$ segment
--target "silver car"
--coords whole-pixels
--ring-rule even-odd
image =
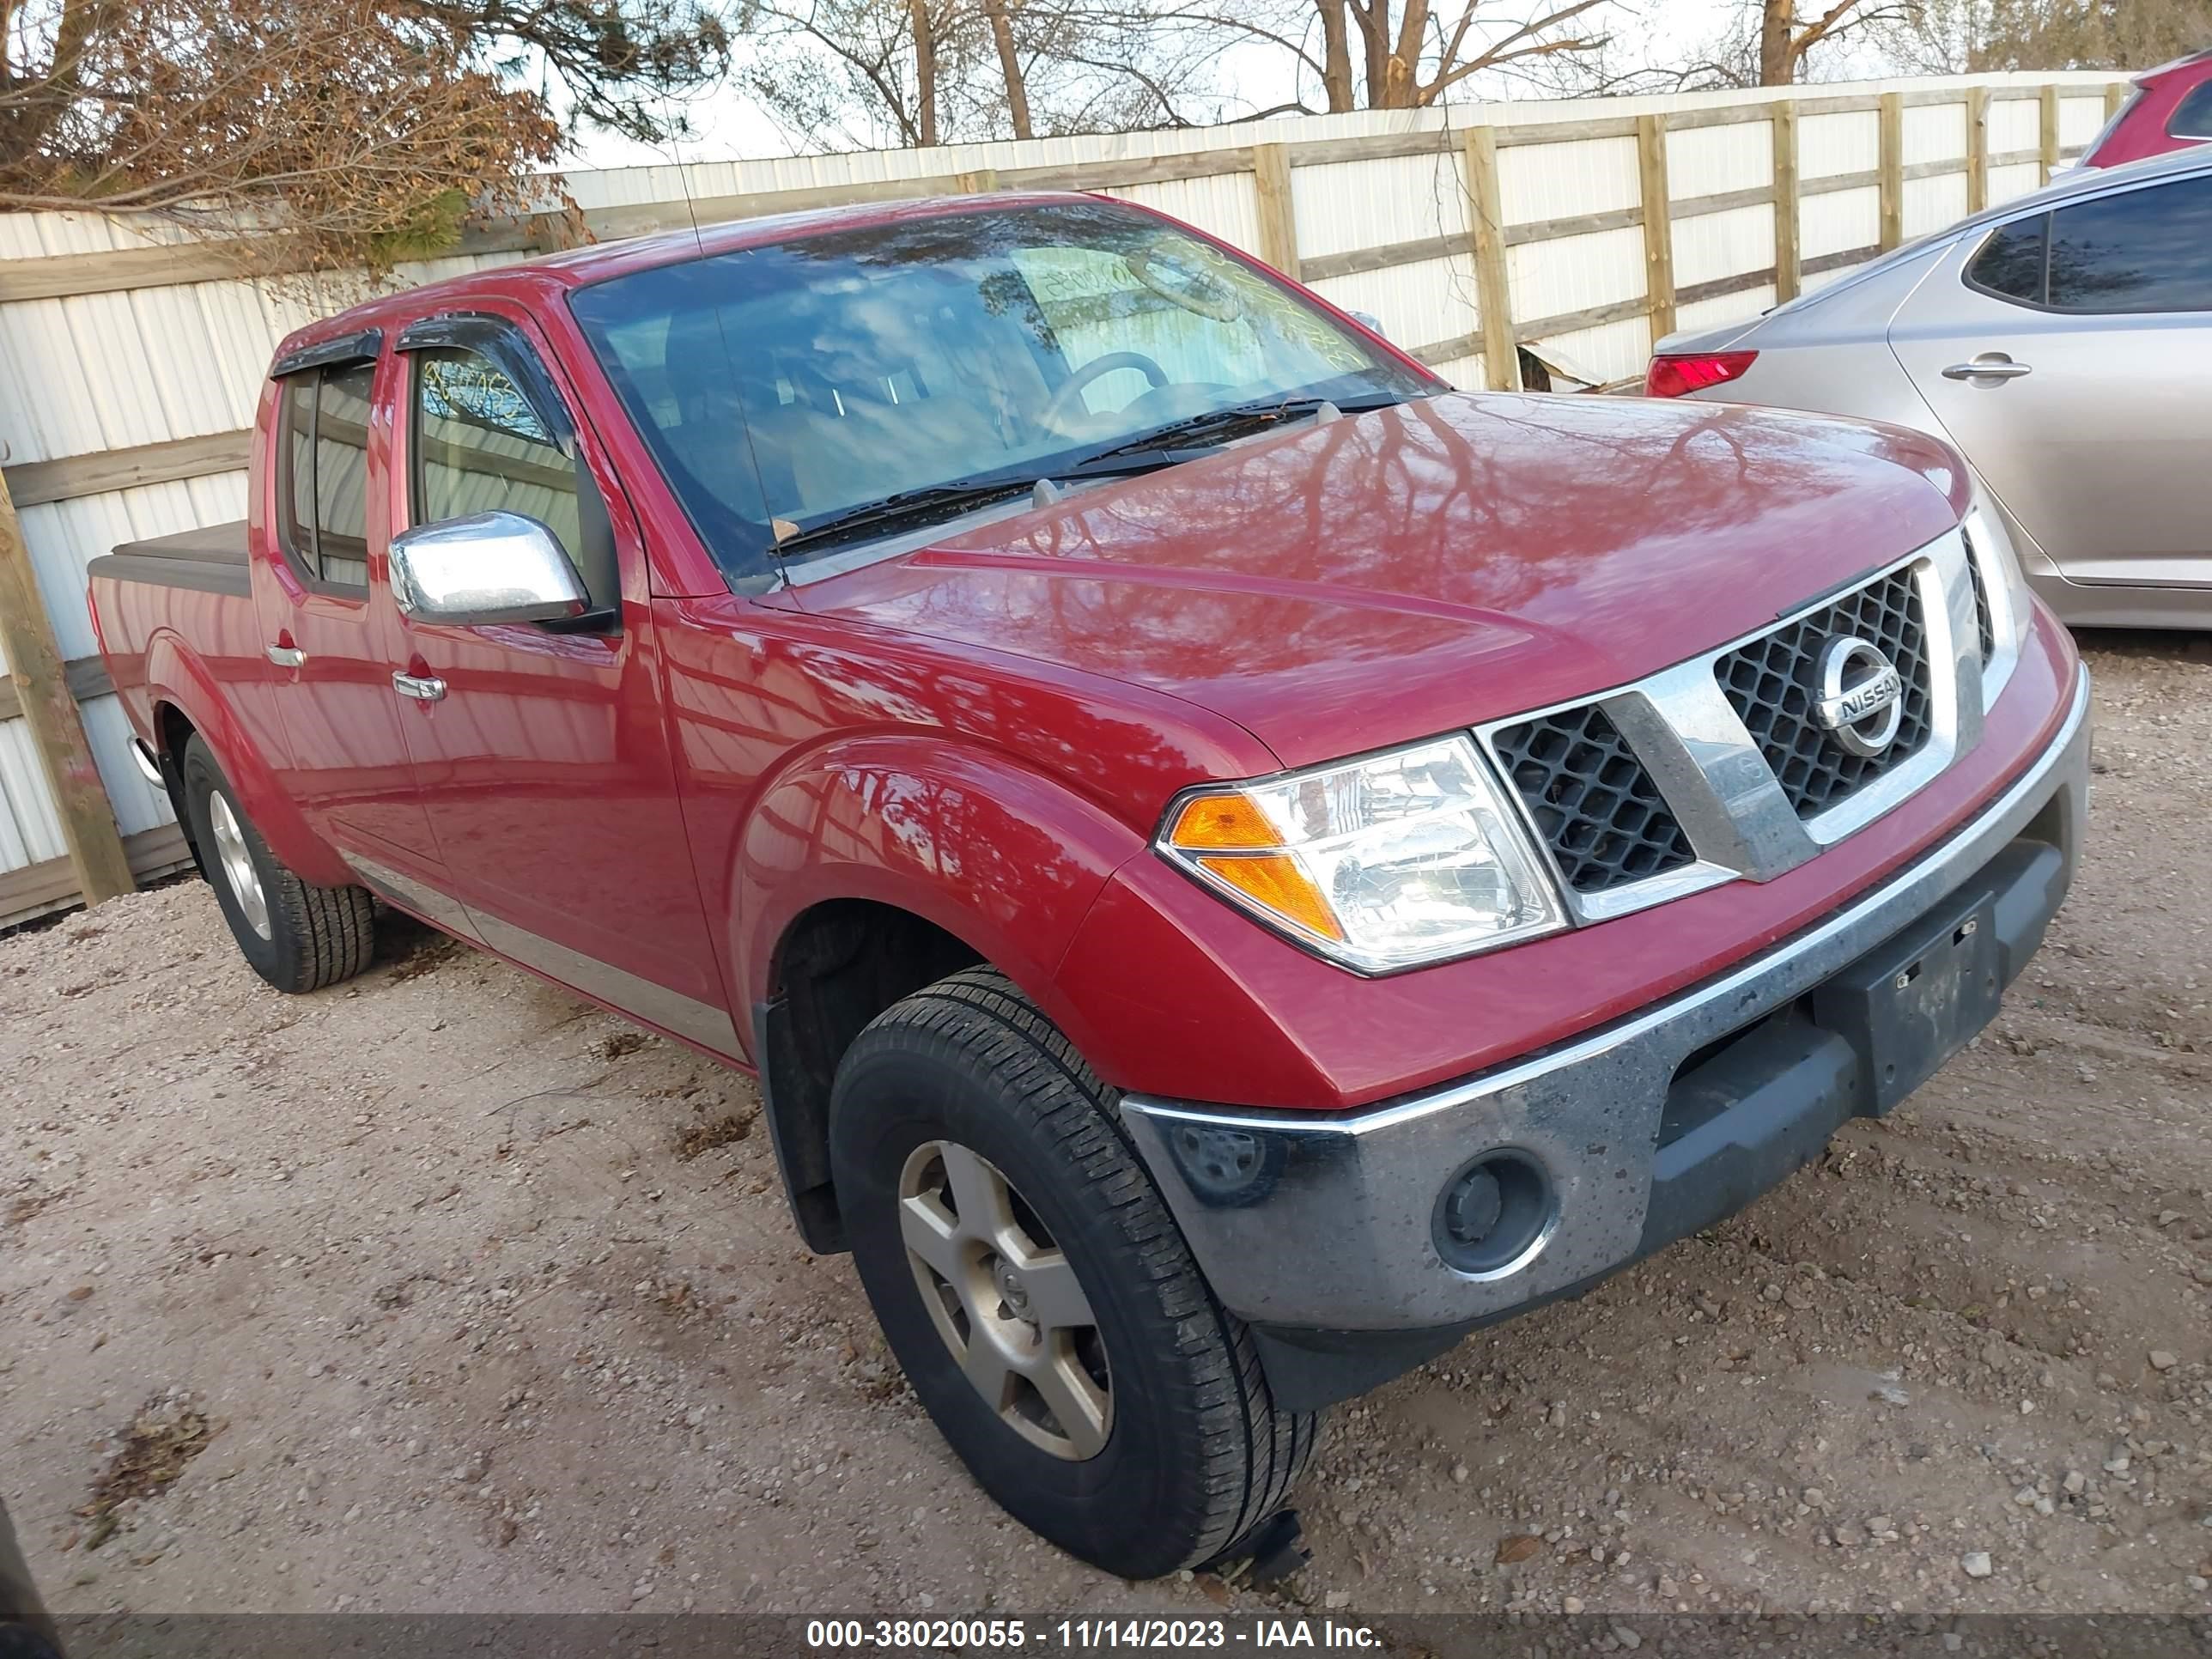
[[[1776,405],[1894,422],[1947,437],[1965,453],[2005,515],[2036,590],[2070,623],[2135,627],[2212,627],[2212,146],[2107,170],[2082,171],[1905,247],[1755,319],[1661,341],[1646,383],[1650,393]]]

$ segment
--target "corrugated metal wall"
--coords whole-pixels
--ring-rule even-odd
[[[1296,164],[1290,176],[1299,258],[1305,260],[1468,233],[1461,152],[1463,130],[1660,114],[1699,121],[1668,133],[1665,164],[1674,203],[1771,185],[1771,105],[1790,92],[1754,92],[1305,118],[1215,129],[573,173],[566,185],[586,210],[1076,163],[1091,167],[1265,143],[1301,148],[1399,137],[1419,153]],[[9,467],[241,429],[250,422],[266,362],[283,333],[359,295],[354,282],[290,280],[274,287],[209,280],[0,303],[0,432]],[[61,654],[78,659],[96,653],[83,597],[87,562],[120,541],[167,534],[244,515],[245,472],[235,471],[21,506],[19,513]],[[1990,87],[1988,149],[1993,157],[2039,146],[2042,86],[2059,82],[2062,142],[2077,147],[2102,123],[2106,76],[2089,75],[1893,83],[1914,95],[1902,130],[1906,165],[1966,156],[1967,87]],[[1500,146],[1499,194],[1508,228],[1634,207],[1640,200],[1637,141],[1612,136]],[[1515,318],[1551,318],[1638,300],[1646,283],[1644,232],[1633,225],[1509,246],[1505,266]],[[1464,341],[1480,328],[1474,259],[1463,251],[1315,281],[1332,301],[1377,317],[1391,337],[1409,345]],[[1762,204],[1676,218],[1672,243],[1678,289],[1771,270],[1776,207]],[[0,722],[0,876],[61,857],[64,846],[29,737],[17,718]],[[15,262],[138,249],[179,240],[173,228],[90,213],[0,216],[0,285]],[[1242,171],[1112,188],[1109,193],[1171,212],[1256,253],[1263,238],[1255,175]],[[94,696],[83,706],[88,734],[120,826],[128,834],[166,823],[168,808],[128,762],[126,726],[113,696]],[[1878,161],[1878,116],[1868,110],[1805,114],[1799,123],[1803,183],[1871,173]],[[1873,185],[1803,197],[1800,247],[1805,262],[1872,246],[1879,240],[1880,192]],[[1638,373],[1651,344],[1641,315],[1574,328],[1552,343],[1602,378]],[[1937,228],[1966,210],[1964,173],[1909,179],[1903,198],[1905,235]],[[1700,327],[1771,305],[1773,288],[1738,283],[1736,291],[1681,306],[1678,325]],[[1992,203],[2036,186],[2040,169],[2033,164],[1991,167]],[[399,280],[420,283],[510,256],[453,258],[402,268]],[[1437,349],[1435,367],[1461,383],[1480,383],[1476,352]],[[1799,88],[1819,103],[1885,87]]]

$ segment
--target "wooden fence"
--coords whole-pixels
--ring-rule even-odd
[[[1006,189],[1089,189],[1155,204],[1199,224],[1383,324],[1413,353],[1460,384],[1517,388],[1523,343],[1546,343],[1605,377],[1636,372],[1658,337],[1784,301],[1919,234],[2039,185],[2093,134],[2125,89],[2108,76],[2071,74],[1967,77],[1799,93],[1785,90],[1302,118],[1206,131],[570,175],[586,234],[601,240],[823,205]],[[257,286],[237,280],[236,250],[182,240],[171,227],[88,215],[0,216],[0,926],[116,890],[184,861],[167,803],[137,775],[84,610],[83,566],[109,544],[240,517],[252,402],[274,340],[307,317],[355,297],[359,279]],[[568,216],[549,214],[476,227],[452,256],[400,273],[421,281],[565,246],[576,233]]]

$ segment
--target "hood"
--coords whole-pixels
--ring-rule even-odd
[[[1449,394],[1289,433],[992,522],[900,557],[806,585],[798,597],[808,611],[1005,652],[1173,694],[1241,723],[1290,768],[1339,757],[1610,689],[1727,642],[1937,537],[1957,523],[1968,485],[1947,446],[1901,428],[1725,405],[1607,398]]]

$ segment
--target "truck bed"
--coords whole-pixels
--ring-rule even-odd
[[[250,592],[246,520],[240,520],[158,538],[120,544],[112,551],[89,562],[88,577],[245,597]]]
[[[246,524],[241,521],[121,544],[88,564],[88,600],[112,680],[141,737],[154,732],[147,683],[149,653],[158,650],[195,657],[217,678],[243,691],[243,682],[266,672],[251,591]]]

